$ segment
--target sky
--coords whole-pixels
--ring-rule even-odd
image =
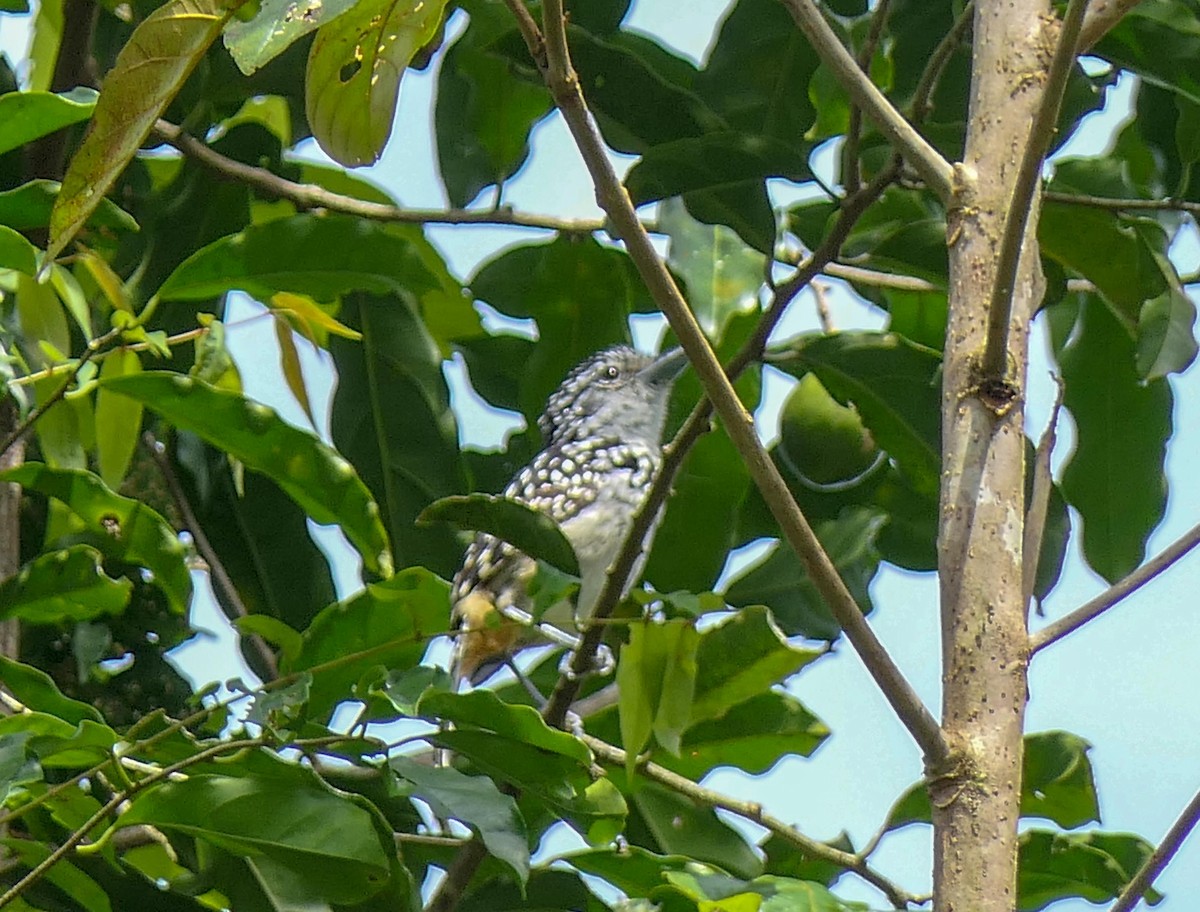
[[[1200,556],[1193,553],[1156,581],[1080,631],[1038,655],[1031,669],[1027,731],[1066,729],[1089,740],[1105,831],[1136,832],[1156,844],[1200,785],[1200,683],[1194,659],[1200,631],[1194,594],[1200,587]],[[867,840],[885,817],[892,800],[921,776],[920,754],[847,644],[834,655],[812,665],[788,685],[790,690],[831,727],[834,735],[810,758],[787,759],[759,778],[728,770],[714,773],[705,784],[759,802],[812,837],[828,840],[845,828],[857,846]],[[872,585],[874,629],[920,696],[936,712],[940,704],[938,593],[934,575],[909,573],[885,565]],[[406,74],[393,138],[379,164],[361,172],[388,188],[404,206],[437,207],[446,204],[431,147],[404,138],[429,136],[435,72]],[[598,218],[591,183],[562,122],[555,116],[534,130],[532,160],[505,188],[505,201],[523,212]],[[1200,447],[1200,370],[1195,367],[1174,379],[1176,432],[1168,449],[1168,514],[1149,542],[1148,554],[1158,553],[1200,518],[1200,483],[1191,464]],[[236,301],[229,312],[230,344],[243,369],[249,393],[277,407],[290,420],[307,425],[266,351],[274,351],[273,330],[248,302]],[[691,0],[684,18],[673,0],[636,0],[627,26],[647,33],[701,62],[728,0]],[[457,276],[465,278],[500,249],[539,236],[504,227],[431,227],[428,232]],[[916,893],[929,889],[931,850],[930,828],[915,826],[885,838],[872,863]],[[232,633],[207,598],[197,598],[195,623],[211,631],[178,655],[180,666],[203,682],[227,664]],[[1169,897],[1159,909],[1182,912],[1200,902],[1200,836],[1194,835],[1156,883]],[[1044,606],[1049,620],[1061,615],[1107,588],[1079,555],[1077,522],[1064,575]],[[507,422],[479,408],[463,385],[459,365],[447,366],[465,444],[494,447],[502,439]],[[1048,418],[1052,396],[1045,333],[1038,323],[1032,341],[1027,430],[1038,438]],[[1114,125],[1128,108],[1128,82],[1061,155],[1101,152]],[[879,328],[884,318],[834,281],[830,299],[835,325],[842,329]],[[317,413],[325,416],[330,373],[326,357],[307,349],[305,361]],[[357,587],[356,568],[331,534],[319,534],[332,550],[341,593]],[[786,318],[781,335],[817,328],[812,299],[804,293]],[[25,36],[17,18],[0,15],[0,47],[17,59]],[[1183,238],[1171,253],[1183,272],[1200,264],[1200,245],[1194,235]],[[770,438],[785,384],[775,380],[770,401],[757,417],[764,437]],[[847,877],[838,886],[839,895],[880,904],[876,891]],[[1061,416],[1055,466],[1061,466],[1075,437],[1068,413]],[[1081,900],[1053,905],[1055,912],[1078,912],[1099,908]],[[251,676],[232,665],[221,677]],[[613,156],[622,174],[633,159]],[[321,156],[309,143],[300,154]]]

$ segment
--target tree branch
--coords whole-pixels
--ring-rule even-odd
[[[951,205],[955,197],[954,168],[891,104],[858,65],[831,29],[812,0],[782,0],[798,25],[823,61],[850,95],[854,103],[859,106],[895,148],[915,169],[946,205]]]
[[[1159,554],[1099,595],[1085,604],[1033,634],[1030,639],[1030,651],[1031,655],[1063,638],[1097,617],[1158,576],[1200,544],[1200,525],[1199,523]]]
[[[1112,210],[1149,211],[1179,211],[1195,216],[1200,216],[1200,203],[1173,198],[1157,199],[1115,198],[1048,190],[1043,193],[1044,200],[1075,205]]]
[[[703,806],[728,811],[762,826],[809,856],[851,871],[881,891],[895,907],[903,908],[918,901],[917,897],[909,893],[870,867],[864,855],[846,852],[806,836],[793,827],[763,810],[760,803],[740,800],[704,787],[693,781],[648,760],[638,760],[637,770],[648,779],[661,784]],[[626,751],[586,733],[579,737],[599,759],[616,766],[624,766],[626,762]]]
[[[703,333],[639,221],[630,198],[614,172],[601,139],[594,126],[569,60],[564,56],[565,34],[546,39],[547,56],[545,78],[593,179],[599,201],[625,245],[657,305],[664,311],[734,443],[780,526],[784,537],[804,562],[811,578],[903,723],[920,746],[929,764],[938,765],[949,753],[937,723],[878,640],[815,535],[775,465],[757,437],[752,418],[739,399]],[[562,0],[544,0],[544,27],[563,32]]]
[[[859,160],[860,143],[862,132],[862,110],[857,104],[852,103],[849,111],[848,126],[842,153],[842,184],[848,194],[856,193],[861,187],[861,164]],[[890,0],[880,0],[872,16],[868,34],[857,57],[857,66],[865,73],[870,73],[871,63],[886,24],[889,12]]]
[[[1109,912],[1130,912],[1150,887],[1156,878],[1177,853],[1184,841],[1200,821],[1200,792],[1198,792],[1172,826],[1159,846],[1146,861],[1127,885]]]
[[[1044,159],[1056,129],[1057,119],[1070,71],[1075,60],[1079,34],[1088,0],[1069,0],[1054,55],[1047,73],[1040,104],[1037,108],[1007,209],[988,314],[988,328],[981,368],[985,379],[1004,381],[1008,373],[1008,342],[1013,304],[1013,297],[1025,232]]]
[[[210,577],[237,618],[247,618],[250,613],[241,599],[236,587],[215,550],[207,538],[199,521],[162,445],[150,431],[143,433],[142,442],[161,474],[171,497],[208,568]],[[271,680],[279,676],[278,662],[272,649],[262,637],[252,632],[248,636]]]
[[[949,31],[935,49],[918,82],[910,108],[910,120],[915,125],[921,125],[933,110],[932,99],[945,68],[950,58],[960,45],[973,24],[974,8],[974,0],[970,0],[965,6]]]
[[[1142,0],[1094,0],[1086,15],[1080,32],[1079,48],[1080,54],[1088,51],[1132,9],[1139,4]]]
[[[573,233],[588,233],[605,229],[605,222],[595,219],[565,219],[520,213],[508,208],[485,210],[450,209],[446,210],[409,209],[367,201],[332,192],[320,186],[290,181],[265,168],[248,165],[223,155],[175,125],[160,119],[153,129],[165,142],[214,171],[252,186],[270,197],[288,200],[302,210],[323,209],[377,221],[414,224],[507,225]]]
[[[1059,376],[1052,374],[1056,387],[1056,395],[1047,425],[1035,451],[1032,491],[1026,517],[1023,546],[1023,601],[1026,607],[1026,623],[1037,576],[1050,496],[1052,491],[1051,459],[1057,438],[1057,422],[1062,407],[1065,385]]]

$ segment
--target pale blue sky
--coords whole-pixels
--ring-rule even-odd
[[[1032,667],[1028,730],[1067,729],[1090,740],[1105,830],[1137,832],[1156,844],[1200,784],[1200,709],[1195,654],[1200,634],[1194,601],[1200,585],[1200,559],[1193,554],[1164,577],[1081,631],[1040,655]],[[920,755],[847,645],[838,654],[815,664],[792,682],[791,690],[832,727],[834,734],[812,759],[785,760],[762,778],[722,771],[709,778],[710,785],[760,802],[813,837],[831,838],[844,828],[860,846],[883,819],[892,800],[921,775]],[[873,584],[873,626],[919,693],[936,712],[940,700],[937,589],[934,575],[907,573],[885,566]],[[432,207],[446,205],[429,144],[433,72],[406,75],[394,138],[379,165],[365,171],[409,206]],[[535,131],[533,159],[506,188],[505,200],[522,211],[566,216],[599,216],[589,181],[566,131],[556,116]],[[1171,381],[1176,395],[1175,428],[1167,459],[1171,488],[1167,517],[1150,541],[1150,553],[1158,552],[1200,518],[1200,488],[1192,464],[1200,446],[1200,371],[1194,368]],[[691,0],[684,18],[672,0],[635,0],[629,26],[656,34],[683,53],[700,61],[728,0]],[[255,320],[230,335],[254,395],[277,406],[290,419],[305,424],[266,351],[274,351],[273,334],[266,320]],[[429,232],[460,279],[502,247],[529,240],[531,233],[502,228],[444,227]],[[929,828],[912,827],[885,840],[874,860],[878,867],[917,892],[928,888],[931,851]],[[1157,884],[1169,897],[1162,910],[1182,912],[1200,902],[1200,837],[1193,836]],[[1076,533],[1063,579],[1045,605],[1050,618],[1061,615],[1105,588],[1081,561]],[[219,641],[195,644],[180,660],[201,679],[214,677],[214,660],[228,661],[228,631],[206,600],[199,600],[197,624],[218,631]],[[1039,435],[1048,415],[1050,398],[1044,333],[1035,326],[1028,421],[1031,433]],[[881,316],[835,284],[831,297],[835,324],[842,329],[880,326]],[[472,409],[464,409],[464,438],[474,443],[494,444],[502,426]],[[816,327],[812,302],[805,294],[795,304],[785,326],[787,333]],[[23,36],[15,18],[0,15],[0,47],[19,57]],[[1071,148],[1081,155],[1102,147],[1112,121],[1095,124]],[[1199,248],[1194,237],[1178,244],[1174,256],[1183,269],[1195,269]],[[845,897],[878,902],[873,890],[846,877],[837,891]],[[1056,465],[1062,463],[1073,437],[1069,416],[1062,416]],[[1097,909],[1090,903],[1075,900],[1052,907],[1059,912]],[[343,586],[353,585],[354,567],[338,566]],[[328,390],[312,390],[318,400],[326,401]],[[230,319],[251,314],[239,306]],[[222,676],[246,673],[230,667]]]

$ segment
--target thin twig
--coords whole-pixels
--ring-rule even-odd
[[[955,194],[954,167],[896,110],[858,65],[829,26],[812,0],[782,0],[824,63],[832,72],[851,97],[900,154],[909,162],[946,205],[952,204]]]
[[[1200,203],[1173,198],[1156,199],[1117,198],[1047,190],[1043,194],[1044,200],[1068,204],[1109,210],[1148,211],[1179,211],[1195,216],[1200,216]]]
[[[50,408],[62,400],[74,383],[83,367],[89,362],[110,342],[119,336],[123,330],[114,329],[88,342],[84,351],[67,373],[63,384],[34,409],[28,415],[0,444],[0,454],[5,453],[28,433]]]
[[[84,840],[89,832],[122,804],[147,787],[168,777],[172,774],[211,757],[227,752],[266,744],[262,738],[225,742],[200,751],[136,782],[117,794],[102,806],[80,826],[75,828],[66,840],[33,868],[0,897],[0,908],[8,905],[43,877],[49,869],[55,865]]]
[[[1181,537],[1153,558],[1093,599],[1068,614],[1031,635],[1030,642],[1031,655],[1063,638],[1097,617],[1158,576],[1200,544],[1200,524],[1197,524]]]
[[[158,120],[154,131],[170,145],[214,171],[251,185],[270,197],[288,200],[301,209],[322,209],[377,221],[417,224],[507,225],[581,234],[604,230],[604,221],[595,219],[562,219],[546,216],[524,214],[505,207],[482,210],[449,209],[445,210],[409,209],[367,201],[332,192],[320,186],[290,181],[265,168],[248,165],[223,155],[170,122]]]
[[[915,127],[921,125],[933,110],[932,99],[947,64],[953,54],[961,44],[973,24],[974,4],[973,0],[965,5],[958,18],[933,52],[917,84],[910,107],[909,116]]]
[[[165,482],[171,497],[195,543],[196,548],[207,564],[210,576],[234,614],[241,619],[250,615],[223,563],[208,539],[172,466],[163,446],[149,430],[142,437],[143,444],[158,468]],[[248,635],[272,680],[279,675],[277,659],[273,651],[263,638],[254,632]]]
[[[625,245],[651,295],[667,317],[734,444],[775,517],[786,540],[803,561],[812,580],[884,694],[921,749],[929,765],[938,766],[949,753],[939,725],[875,635],[796,502],[782,476],[757,437],[753,419],[741,401],[638,218],[630,198],[616,175],[567,58],[560,56],[565,49],[565,36],[546,39],[547,57],[546,81],[591,175],[599,201]],[[544,27],[563,31],[561,0],[544,0]]]
[[[780,819],[764,811],[762,804],[737,799],[705,787],[664,767],[646,760],[639,760],[636,767],[642,775],[703,806],[725,810],[757,824],[793,845],[806,855],[851,871],[881,891],[895,907],[904,908],[917,901],[915,897],[870,867],[863,855],[843,851],[806,836]],[[615,766],[624,766],[626,762],[626,751],[588,734],[578,736],[599,759]]]
[[[813,291],[817,316],[822,332],[832,335],[835,329],[827,297],[830,286],[823,282],[813,281],[811,285]]]
[[[1008,371],[1008,343],[1015,285],[1026,229],[1046,154],[1055,133],[1061,102],[1075,57],[1079,34],[1088,0],[1069,0],[1054,55],[1047,73],[1041,100],[1032,123],[1005,217],[993,288],[988,310],[987,338],[981,366],[984,379],[1005,381]]]
[[[1026,623],[1028,616],[1039,566],[1048,508],[1053,485],[1051,470],[1051,460],[1057,437],[1056,433],[1057,423],[1062,407],[1065,385],[1058,375],[1052,374],[1056,387],[1056,395],[1047,425],[1037,445],[1034,462],[1032,491],[1027,512],[1023,545],[1023,601],[1026,607]]]
[[[862,110],[856,103],[852,102],[849,111],[847,132],[842,152],[842,183],[847,194],[855,193],[860,189],[862,181],[859,151],[863,123]],[[886,25],[890,4],[889,0],[880,0],[872,16],[868,34],[857,56],[858,67],[870,77],[871,63]]]
[[[1177,853],[1184,841],[1200,821],[1200,792],[1197,792],[1183,812],[1171,827],[1161,843],[1126,886],[1109,912],[1130,912],[1150,887],[1161,872]]]

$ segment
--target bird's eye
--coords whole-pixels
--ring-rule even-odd
[[[605,371],[605,376],[607,379],[614,380],[620,376],[620,372],[618,368],[614,366],[608,366]]]

